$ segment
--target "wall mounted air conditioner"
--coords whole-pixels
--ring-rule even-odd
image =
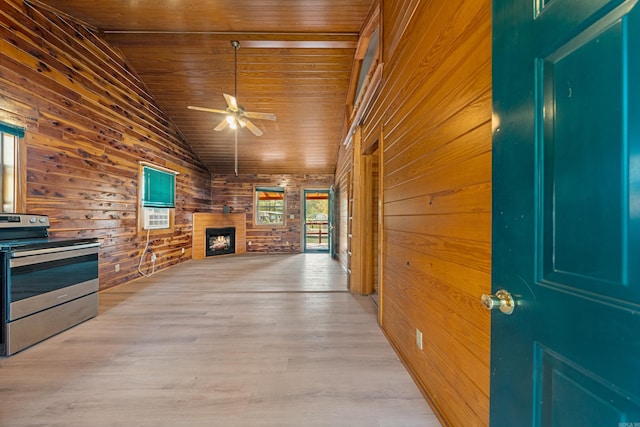
[[[143,230],[158,229],[166,229],[170,228],[170,208],[152,208],[145,207],[143,210]]]

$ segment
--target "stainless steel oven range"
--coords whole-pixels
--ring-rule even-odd
[[[1,302],[0,355],[7,356],[13,354],[77,324],[96,316],[98,311],[98,255],[99,243],[97,239],[50,238],[48,230],[50,225],[49,218],[43,215],[0,213],[0,234]]]

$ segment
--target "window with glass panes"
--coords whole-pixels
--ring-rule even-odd
[[[255,220],[257,225],[284,225],[285,191],[283,187],[255,187]]]
[[[16,208],[18,163],[17,161],[18,155],[18,140],[24,136],[24,129],[1,123],[0,124],[0,198],[2,212],[16,212]]]

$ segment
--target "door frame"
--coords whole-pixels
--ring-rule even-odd
[[[333,240],[333,231],[331,228],[331,220],[332,215],[331,211],[332,201],[332,192],[331,188],[324,188],[320,189],[312,188],[306,188],[302,190],[302,213],[301,217],[302,229],[302,252],[328,253],[331,254],[331,247]],[[307,206],[307,194],[311,193],[318,193],[327,194],[327,226],[328,230],[327,243],[327,249],[307,249],[307,226],[306,222]]]

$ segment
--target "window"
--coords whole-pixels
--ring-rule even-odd
[[[285,188],[281,187],[256,187],[255,190],[256,197],[255,202],[256,207],[255,212],[256,224],[261,225],[284,225]]]
[[[1,212],[15,212],[19,210],[17,197],[19,193],[17,190],[18,176],[18,165],[19,139],[24,137],[24,129],[6,124],[0,123],[0,192]]]
[[[140,191],[140,212],[138,216],[140,229],[147,230],[152,230],[167,229],[171,228],[172,218],[172,210],[175,206],[175,178],[178,173],[168,169],[142,162],[141,162],[139,171],[140,181],[139,185]]]
[[[142,186],[141,199],[143,207],[164,208],[171,208],[175,207],[175,178],[176,172],[149,165],[142,165]]]

